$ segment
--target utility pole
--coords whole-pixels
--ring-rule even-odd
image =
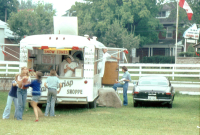
[[[7,6],[5,9],[5,23],[7,20]]]

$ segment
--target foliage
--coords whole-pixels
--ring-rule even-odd
[[[71,8],[71,9],[67,11],[72,13],[72,16],[78,16],[79,35],[89,34],[91,36],[96,35],[101,42],[108,46],[123,47],[131,48],[134,47],[136,48],[145,44],[150,43],[157,42],[158,38],[158,31],[163,27],[155,17],[158,13],[160,8],[159,3],[156,6],[156,0],[111,0],[107,1],[97,0],[87,0],[83,3],[77,2]],[[159,0],[160,3],[163,0]]]
[[[142,63],[175,63],[175,57],[173,56],[153,56],[151,57],[144,57],[139,61]]]
[[[53,8],[52,4],[45,4],[45,5],[39,2],[38,3],[36,7],[33,11],[31,10],[22,10],[17,13],[11,13],[11,15],[8,21],[9,26],[11,30],[15,32],[21,37],[22,37],[25,35],[44,34],[48,34],[53,33],[53,16],[55,15],[55,11]]]
[[[193,45],[189,45],[187,51],[188,52],[195,52],[195,47],[194,49]]]
[[[182,56],[182,58],[185,54],[186,57],[198,57],[200,56],[196,55],[196,52],[182,52],[178,54],[180,55],[178,56]],[[200,54],[200,52],[197,52],[197,54]]]
[[[24,1],[26,0],[21,0],[21,5],[20,3],[19,8],[20,10],[29,9],[35,9],[37,6],[37,4],[32,2],[32,0],[30,0]]]
[[[5,21],[5,9],[7,9],[7,16],[6,21],[10,16],[11,12],[17,12],[18,7],[19,3],[18,0],[0,0],[0,20]]]

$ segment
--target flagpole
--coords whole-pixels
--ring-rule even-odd
[[[179,0],[177,0],[177,12],[176,25],[176,37],[175,50],[175,64],[177,64],[177,44],[178,40],[177,42],[178,38],[178,20],[179,6]]]

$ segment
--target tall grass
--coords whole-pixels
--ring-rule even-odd
[[[128,95],[129,104],[120,108],[116,108],[98,107],[95,109],[89,109],[78,106],[56,106],[56,117],[40,117],[39,122],[34,122],[34,116],[33,109],[26,107],[27,111],[24,112],[23,121],[18,121],[13,119],[14,115],[14,109],[13,105],[11,114],[10,119],[6,120],[0,120],[1,127],[0,128],[0,133],[4,135],[5,134],[42,134],[47,135],[60,134],[58,135],[66,134],[70,134],[74,135],[78,134],[85,135],[91,135],[95,134],[100,135],[120,135],[124,134],[133,135],[162,135],[160,134],[169,135],[198,135],[200,130],[196,127],[199,126],[199,96],[192,96],[176,94],[172,110],[166,107],[160,106],[142,106],[137,108],[133,108],[132,96]],[[4,108],[6,104],[7,92],[0,92],[0,111],[3,113]],[[42,108],[44,113],[45,107]],[[119,96],[122,98],[122,95]]]

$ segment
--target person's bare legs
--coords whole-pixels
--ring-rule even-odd
[[[31,104],[34,110],[35,118],[36,116],[36,120],[37,122],[39,118],[38,117],[38,109],[37,102],[33,101],[32,100]],[[41,110],[40,109],[40,111],[41,111]]]

